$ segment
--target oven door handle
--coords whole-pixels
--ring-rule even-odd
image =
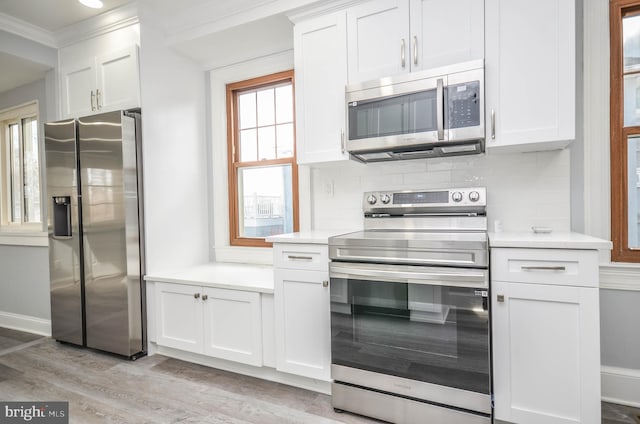
[[[330,262],[330,278],[335,278],[387,282],[415,284],[462,287],[475,288],[488,288],[489,282],[487,269],[448,268],[413,266],[358,263],[350,263]]]

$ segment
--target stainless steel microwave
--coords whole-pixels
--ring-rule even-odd
[[[362,162],[374,162],[484,153],[485,128],[484,123],[484,67],[482,59],[435,69],[416,72],[346,86],[347,132],[347,148],[352,158]]]

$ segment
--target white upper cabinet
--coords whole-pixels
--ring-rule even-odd
[[[522,0],[486,0],[485,7],[486,49],[485,68],[486,88],[487,150],[492,151],[536,151],[565,147],[575,136],[575,61],[575,0],[542,0],[533,2]]]
[[[410,0],[410,17],[412,70],[433,68],[483,58],[484,54],[484,0]]]
[[[349,158],[345,148],[345,87],[347,78],[346,27],[346,15],[343,11],[295,24],[294,32],[295,91],[297,160],[301,164],[345,160]]]
[[[406,72],[432,68],[482,58],[484,54],[484,4],[482,0],[375,0],[347,9],[348,61],[349,83],[379,78]]]
[[[76,63],[61,70],[61,92],[63,108],[63,117],[73,117],[85,115],[91,112],[92,104],[95,109],[96,72],[95,61],[92,59]]]
[[[347,9],[348,63],[348,79],[350,83],[392,75],[409,71],[411,66],[410,47],[410,32],[408,23],[409,13],[409,0],[375,0]]]
[[[79,117],[102,112],[139,107],[140,103],[138,46],[139,42],[139,27],[137,24],[126,27],[64,47],[59,50],[60,72],[61,118]]]
[[[133,45],[125,49],[98,56],[96,59],[97,69],[97,82],[96,89],[99,90],[97,99],[97,105],[100,111],[107,111],[135,107],[140,105],[139,86],[139,70],[137,46]]]

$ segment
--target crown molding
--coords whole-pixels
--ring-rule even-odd
[[[0,12],[0,28],[5,31],[12,33],[19,36],[39,43],[49,47],[56,48],[58,47],[54,34],[51,32],[29,23],[9,15]]]
[[[306,6],[296,8],[287,13],[287,17],[295,24],[307,19],[334,12],[345,9],[349,7],[360,3],[364,0],[333,0],[331,1],[317,1]]]
[[[58,48],[64,47],[88,39],[139,23],[138,10],[138,6],[135,2],[123,6],[61,29],[55,32],[54,35]]]

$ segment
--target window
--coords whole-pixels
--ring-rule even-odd
[[[41,198],[40,175],[37,108],[37,102],[28,105],[0,112],[0,167],[2,171],[0,189],[0,207],[1,224],[5,228],[25,229],[29,227],[36,229],[41,229]]]
[[[295,156],[293,71],[287,71],[227,85],[227,107],[230,231],[230,244],[242,246],[271,246],[263,239],[268,236],[298,231],[297,166]]]

